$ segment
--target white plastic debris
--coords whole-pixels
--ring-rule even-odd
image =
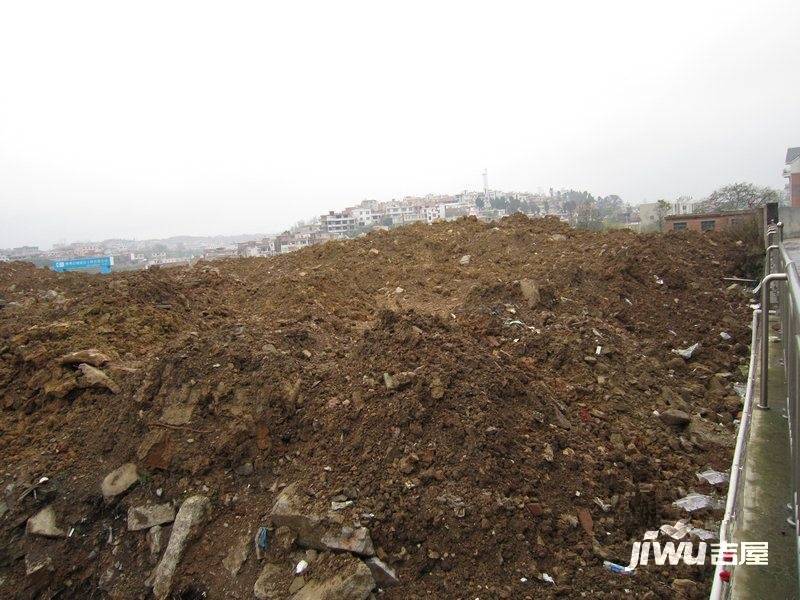
[[[595,355],[601,355],[602,351],[602,346],[598,345],[597,347],[596,345]]]
[[[706,482],[712,485],[719,485],[725,483],[730,479],[727,473],[717,471],[712,469],[707,470],[697,474],[698,479]]]
[[[295,574],[298,575],[302,574],[308,567],[308,563],[307,561],[303,559],[298,562],[295,568]]]
[[[349,507],[353,505],[353,500],[349,500],[345,501],[331,501],[331,509],[334,511],[338,511]]]
[[[687,519],[681,519],[673,525],[665,524],[661,526],[659,531],[675,540],[680,540],[688,535],[696,537],[702,541],[706,541],[716,539],[717,535],[713,532],[700,528],[696,528],[691,525]],[[647,532],[645,535],[645,540],[648,541],[647,534],[654,532]]]
[[[603,510],[603,512],[608,512],[612,506],[608,503],[604,502],[601,498],[597,497],[595,497],[593,501],[593,502]]]
[[[554,580],[550,575],[546,573],[542,573],[541,575],[541,579],[546,582],[551,584],[555,584]]]
[[[701,348],[701,344],[698,342],[684,349],[673,349],[672,352],[679,355],[686,360],[691,359],[694,354]]]
[[[721,500],[716,499],[710,496],[696,493],[691,493],[684,497],[672,503],[674,505],[684,509],[688,512],[692,512],[708,508],[715,509],[723,508],[724,504]]]
[[[657,530],[652,530],[650,531],[646,531],[643,537],[644,542],[645,541],[651,541],[657,539],[659,535],[659,531]]]
[[[661,532],[675,540],[679,540],[686,536],[690,528],[686,520],[679,520],[673,525],[665,524],[660,527]]]
[[[714,532],[699,528],[690,528],[689,532],[691,536],[695,536],[702,541],[714,540],[717,539],[717,535]]]
[[[656,284],[661,285],[663,285],[663,279],[657,276],[655,276],[654,275]]]
[[[724,331],[722,332],[720,332],[720,336],[723,340],[728,341],[732,339],[732,336],[728,333]]]

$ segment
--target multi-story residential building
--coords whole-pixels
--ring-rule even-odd
[[[346,210],[341,212],[329,211],[329,213],[320,217],[320,226],[321,230],[327,233],[345,235],[355,230],[357,226],[357,221],[355,217]]]
[[[800,207],[800,147],[793,147],[787,149],[786,161],[786,165],[783,172],[784,176],[788,179],[786,188],[790,206],[795,207]]]
[[[245,257],[260,257],[271,256],[275,254],[275,242],[273,239],[265,238],[260,241],[252,241],[237,244],[237,255]]]
[[[696,203],[690,199],[680,198],[676,200],[667,202],[667,206],[663,207],[657,202],[651,203],[647,203],[639,205],[640,222],[642,230],[653,229],[657,229],[662,225],[663,218],[668,215],[683,215],[693,213]]]
[[[446,214],[446,204],[436,204],[431,206],[427,206],[420,209],[424,219],[427,223],[432,223],[436,221],[445,220]]]

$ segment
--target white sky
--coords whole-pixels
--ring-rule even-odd
[[[482,168],[489,168],[490,186],[508,191],[570,187],[604,195],[615,192],[631,203],[686,194],[701,197],[722,184],[744,180],[780,188],[785,147],[800,143],[800,0],[629,2],[609,1],[511,2],[345,2],[62,1],[0,0],[0,247],[91,239],[279,231],[297,220],[374,197],[379,200],[480,188]]]

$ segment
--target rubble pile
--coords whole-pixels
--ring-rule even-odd
[[[239,259],[114,275],[58,274],[20,263],[0,264],[0,452],[3,458],[0,505],[0,595],[5,597],[214,598],[508,598],[619,598],[700,597],[710,584],[712,566],[638,567],[632,576],[607,570],[604,561],[628,565],[633,542],[665,525],[683,534],[718,530],[721,491],[697,473],[726,471],[730,463],[741,402],[732,385],[741,381],[750,338],[747,297],[722,277],[739,274],[747,250],[729,235],[690,233],[639,236],[629,231],[578,232],[555,220],[516,216],[488,224],[472,219],[374,232],[354,241],[333,242],[270,259]],[[707,508],[690,512],[674,502],[694,492],[715,498]]]

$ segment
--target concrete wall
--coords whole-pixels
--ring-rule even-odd
[[[780,206],[778,209],[779,220],[783,223],[783,231],[784,239],[791,238],[800,238],[800,207]]]

